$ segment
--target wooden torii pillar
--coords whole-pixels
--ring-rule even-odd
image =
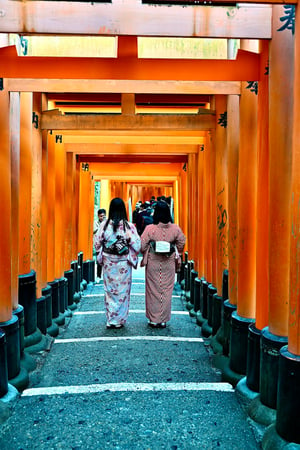
[[[287,441],[294,442],[300,445],[300,417],[299,413],[300,409],[299,383],[300,375],[300,282],[299,274],[300,268],[299,248],[300,232],[300,218],[299,214],[300,194],[300,10],[298,5],[296,9],[295,26],[294,73],[293,87],[294,91],[293,100],[293,117],[292,122],[293,126],[292,149],[292,182],[291,231],[289,296],[288,341],[288,345],[281,348],[279,360],[278,389],[277,408],[276,423],[276,430],[280,436]],[[269,432],[271,433],[275,431],[275,427]]]
[[[257,97],[251,88],[250,90],[247,82],[242,82],[242,90],[240,104],[240,137],[239,158],[238,191],[238,268],[237,291],[237,311],[232,312],[231,325],[230,356],[230,368],[235,372],[239,374],[246,374],[247,358],[248,326],[255,321],[255,279],[256,267],[255,263],[256,253],[256,194],[257,172],[257,144],[256,140],[257,126]],[[250,50],[256,44],[243,41],[241,45]]]

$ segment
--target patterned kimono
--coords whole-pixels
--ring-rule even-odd
[[[115,233],[111,222],[103,233],[105,222],[100,226],[95,237],[94,242],[96,251],[100,251],[103,241],[109,241],[113,239],[118,235],[124,236],[126,239],[130,240],[129,245],[129,254],[117,255],[107,253],[103,249],[103,281],[105,297],[105,302],[107,325],[125,325],[128,316],[130,296],[132,280],[132,267],[137,267],[138,258],[138,254],[140,250],[140,238],[134,225],[128,222],[130,228],[124,231],[123,222],[121,220]]]
[[[146,317],[152,322],[157,324],[164,323],[170,320],[171,316],[171,301],[175,278],[175,253],[169,254],[156,254],[150,249],[150,241],[167,241],[176,245],[179,253],[182,253],[186,239],[182,231],[178,225],[170,223],[166,224],[160,223],[157,225],[148,225],[143,233],[141,237],[141,250],[143,254],[149,250],[146,267]]]

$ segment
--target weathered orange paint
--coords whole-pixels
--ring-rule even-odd
[[[215,135],[215,129],[213,131],[209,133],[211,142],[210,147],[210,179],[211,201],[211,219],[210,223],[211,229],[211,265],[212,269],[211,282],[215,287],[217,281],[216,252],[217,248],[216,229],[217,220],[216,207],[216,158]]]
[[[9,95],[8,91],[4,88],[0,93],[0,140],[1,144],[0,161],[0,194],[2,201],[2,211],[3,219],[0,224],[1,239],[0,240],[1,267],[0,274],[0,322],[4,322],[10,320],[12,316],[11,266],[12,221],[11,212],[11,161],[10,138],[9,132],[10,128],[9,121],[10,114]]]
[[[295,355],[300,355],[300,298],[299,294],[300,290],[300,262],[299,251],[300,247],[299,243],[300,235],[300,168],[300,58],[300,28],[297,26],[295,30],[294,53],[294,86],[293,121],[293,128],[292,149],[293,153],[292,166],[292,191],[291,242],[290,265],[290,291],[288,333],[288,350]],[[296,23],[298,26],[300,17],[299,15],[300,11],[298,7],[296,9]]]
[[[78,233],[78,252],[82,251],[84,260],[87,260],[89,257],[89,234],[90,208],[90,191],[91,187],[90,178],[90,173],[81,169],[80,172],[79,202],[79,210]]]
[[[19,274],[25,274],[30,272],[31,268],[31,206],[32,184],[32,93],[21,93],[20,98],[20,118],[21,122],[20,133],[20,180],[19,203]]]
[[[41,291],[44,286],[44,283],[42,279],[42,248],[43,244],[42,239],[42,131],[32,125],[32,184],[31,207],[31,267],[36,273],[36,281],[37,297],[41,297]],[[34,93],[33,96],[33,111],[40,117],[42,109],[42,98],[41,94]]]
[[[192,154],[194,155],[189,155],[188,162],[188,233],[190,241],[189,246],[189,259],[194,261],[194,267],[197,271],[196,248],[196,213],[197,209],[196,202],[196,194],[195,190],[197,173],[196,175],[197,164],[196,155]]]
[[[197,249],[196,247],[197,258],[198,266],[197,264],[198,274],[198,278],[204,277],[204,236],[203,232],[204,222],[204,198],[203,194],[204,188],[203,184],[204,168],[204,150],[205,152],[204,145],[199,148],[198,158],[197,183],[197,208],[196,215],[195,219],[197,223],[196,238]]]
[[[239,50],[236,60],[200,60],[185,59],[183,64],[181,59],[140,59],[135,57],[103,58],[78,58],[68,57],[68,64],[61,64],[61,58],[51,57],[17,57],[15,46],[0,49],[0,55],[2,63],[2,76],[8,78],[72,79],[76,73],[76,79],[151,80],[173,80],[176,73],[176,80],[189,81],[209,80],[218,81],[259,80],[259,55],[251,52]]]
[[[292,145],[292,126],[294,122],[291,117],[294,96],[293,91],[293,71],[285,69],[292,66],[294,46],[293,48],[294,37],[288,30],[281,32],[277,31],[281,23],[280,18],[284,13],[283,6],[273,6],[273,38],[270,44],[269,62],[270,66],[269,83],[269,173],[270,177],[269,210],[269,255],[269,331],[275,335],[282,336],[288,336],[288,314],[290,271],[290,248],[291,214]]]
[[[228,96],[227,105],[227,140],[228,162],[228,219],[229,223],[228,242],[229,278],[228,277],[229,300],[232,305],[237,305],[237,299],[238,267],[238,211],[237,207],[238,189],[238,177],[239,155],[239,97],[235,95]]]
[[[68,152],[66,154],[66,198],[65,207],[66,223],[65,246],[65,259],[66,267],[70,267],[74,255],[73,248],[73,234],[74,232],[73,227],[73,223],[74,197],[74,173],[73,154]]]
[[[12,223],[17,224],[19,223],[19,198],[20,176],[20,97],[19,93],[10,93],[10,131],[11,153],[11,213]],[[16,309],[18,305],[18,286],[19,282],[18,278],[19,272],[19,233],[15,231],[14,236],[11,242],[11,282],[12,304],[13,309]]]
[[[269,94],[269,78],[266,72],[266,68],[268,64],[269,49],[269,45],[268,41],[260,41],[261,67],[261,74],[258,91],[258,166],[257,199],[257,224],[256,247],[256,326],[260,330],[268,325],[269,287],[269,276],[268,272],[269,262],[269,246],[268,242],[269,224],[269,136],[268,132],[269,126],[269,112],[268,108]]]
[[[206,280],[210,283],[212,282],[212,225],[211,220],[212,216],[211,214],[212,210],[211,197],[211,156],[212,148],[211,135],[208,134],[205,145],[204,150],[204,213],[204,228],[203,226],[204,234],[204,275]]]
[[[188,223],[188,199],[187,180],[187,176],[186,167],[184,170],[183,167],[180,174],[179,183],[179,189],[180,209],[181,213],[180,214],[180,223],[183,231],[186,237],[186,242],[185,247],[186,251],[189,251],[189,246]]]
[[[238,195],[238,286],[237,290],[238,295],[237,310],[238,314],[242,317],[249,318],[255,318],[256,272],[256,207],[257,185],[257,96],[247,88],[247,83],[242,83],[242,91],[240,103],[240,133]]]
[[[55,135],[50,132],[48,134],[48,153],[47,176],[47,281],[49,282],[55,280],[55,265],[54,258],[55,254],[54,250],[55,246]]]
[[[228,268],[228,224],[227,220],[228,210],[228,183],[227,160],[227,142],[226,127],[222,124],[218,123],[222,113],[223,115],[227,110],[227,96],[216,96],[216,128],[215,137],[216,159],[216,214],[217,218],[215,226],[216,228],[216,286],[218,295],[222,297],[223,274],[224,270]]]
[[[63,277],[65,268],[64,262],[65,250],[65,190],[66,158],[63,141],[61,143],[58,138],[59,135],[56,135],[55,140],[55,211],[55,242],[54,246],[55,252],[55,278],[59,278]]]
[[[48,183],[48,155],[47,132],[43,130],[42,135],[42,201],[42,216],[41,237],[43,245],[42,246],[42,276],[41,276],[43,288],[47,286],[47,282],[52,280],[50,278],[48,281],[47,272],[48,246]],[[42,101],[42,106],[46,102],[46,98],[43,94]]]

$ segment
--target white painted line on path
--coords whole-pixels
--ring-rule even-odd
[[[105,314],[105,311],[75,311],[74,313],[73,311],[73,316],[78,315],[90,315]],[[189,315],[189,312],[187,311],[172,311],[172,315]],[[141,313],[145,314],[145,310],[139,309],[135,309],[137,310],[129,310],[129,314],[137,314]]]
[[[59,386],[35,388],[31,388],[23,391],[22,396],[52,395],[75,394],[90,394],[104,392],[119,392],[123,391],[130,392],[146,392],[169,391],[204,391],[227,392],[234,393],[234,390],[230,384],[225,382],[217,383],[182,383],[118,383],[96,384],[76,386],[77,385],[65,386]]]
[[[181,342],[197,342],[202,343],[204,342],[203,338],[180,337],[164,336],[98,336],[100,337],[81,338],[55,339],[54,344],[78,343],[87,342],[110,341],[132,340],[133,341],[158,341]]]

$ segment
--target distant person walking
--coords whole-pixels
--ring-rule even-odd
[[[106,210],[102,208],[103,209],[99,209],[97,215],[98,215],[98,219],[94,222],[94,226],[93,233],[94,238],[102,222],[105,221],[106,217]],[[99,281],[101,277],[102,273],[102,266],[96,262],[97,268],[97,272],[96,276],[97,280],[95,281]],[[98,254],[96,250],[96,252],[96,257]]]
[[[149,326],[156,328],[164,328],[171,317],[171,301],[175,278],[175,259],[183,250],[185,244],[186,238],[179,226],[173,223],[168,204],[164,201],[159,201],[154,209],[153,220],[153,224],[146,227],[141,237],[141,251],[144,256],[142,265],[146,266],[146,275],[145,279],[146,283],[146,294],[145,298],[146,304],[146,316],[149,320]]]
[[[107,328],[121,328],[126,322],[128,316],[130,296],[132,280],[132,267],[137,268],[138,260],[138,254],[140,250],[140,238],[133,223],[128,222],[125,204],[121,198],[114,198],[110,204],[108,218],[106,222],[102,224],[97,232],[95,239],[95,247],[98,252],[98,261],[103,267],[103,281],[104,287]]]

